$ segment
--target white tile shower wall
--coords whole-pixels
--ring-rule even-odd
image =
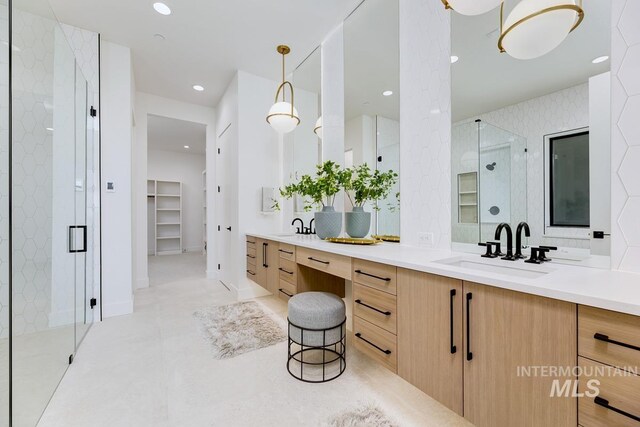
[[[401,147],[400,162],[402,177],[400,184],[401,214],[401,240],[407,244],[419,244],[419,233],[432,233],[433,241],[429,246],[449,250],[451,241],[451,93],[450,62],[450,12],[445,10],[440,0],[400,0],[400,106],[401,121],[400,128]]]
[[[632,272],[640,273],[640,184],[640,124],[637,120],[640,116],[640,25],[640,2],[636,0],[613,0],[612,5],[612,50],[611,54],[612,86],[612,149],[611,156],[612,186],[611,190],[612,204],[612,268]]]
[[[491,125],[497,126],[515,134],[526,138],[528,151],[526,194],[528,199],[519,203],[526,203],[528,211],[526,218],[531,228],[531,243],[542,244],[579,248],[590,248],[590,241],[583,239],[559,238],[544,235],[544,135],[589,126],[589,93],[588,84],[586,83],[544,96],[480,115],[472,119],[478,118]],[[519,222],[522,218],[511,218],[512,222]],[[525,192],[516,192],[513,194],[525,194]]]

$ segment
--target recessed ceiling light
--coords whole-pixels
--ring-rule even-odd
[[[163,15],[170,15],[171,13],[171,9],[165,3],[159,2],[157,2],[153,4],[154,9],[159,13]]]
[[[604,55],[606,56],[601,56],[594,59],[592,61],[593,64],[596,64],[604,62],[609,59],[609,56],[608,56]]]
[[[189,149],[191,147],[188,145],[184,145],[185,150],[186,149]]]
[[[204,87],[200,85],[193,85],[193,89],[199,92],[200,92],[204,91]]]
[[[393,91],[389,90],[385,90],[382,94],[384,95],[382,96],[389,96],[393,95]]]
[[[55,130],[53,128],[49,127],[47,127],[46,130],[50,132],[52,132]]]
[[[166,37],[163,35],[159,33],[155,33],[157,34],[154,34],[154,38],[158,40],[162,41],[166,40]]]
[[[458,56],[454,55],[452,55],[451,58],[451,62],[452,64],[458,62],[459,58]]]

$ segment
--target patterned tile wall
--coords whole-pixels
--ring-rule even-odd
[[[450,14],[439,0],[400,0],[400,92],[402,96],[400,102],[401,123],[400,128],[401,141],[400,166],[402,177],[400,184],[401,200],[401,238],[405,244],[419,245],[419,233],[433,233],[433,248],[449,249],[451,240],[451,89],[450,66]]]
[[[612,69],[612,244],[612,268],[632,272],[640,273],[640,124],[638,120],[640,116],[640,24],[640,0],[613,0],[612,5],[613,28],[611,61]]]

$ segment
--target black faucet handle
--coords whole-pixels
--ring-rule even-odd
[[[526,263],[539,264],[542,262],[539,258],[540,254],[540,249],[538,248],[531,248],[531,257],[523,262],[525,262]]]
[[[552,246],[540,245],[539,248],[544,249],[548,251],[555,251],[559,249],[555,246]]]
[[[538,248],[539,255],[538,253],[538,258],[540,262],[547,262],[552,260],[551,258],[547,258],[546,255],[550,250],[550,249],[541,246],[541,247]]]
[[[492,246],[493,248],[494,244],[493,242],[488,242],[484,243],[479,241],[478,246],[482,246],[487,248],[485,254],[481,255],[482,257],[489,258],[495,258],[499,255],[495,255],[492,251]]]
[[[497,241],[498,242],[487,242],[491,244],[495,247],[495,249],[493,253],[496,257],[498,256],[502,256],[506,255],[501,251],[501,242]]]

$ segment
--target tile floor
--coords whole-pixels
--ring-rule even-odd
[[[139,427],[262,426],[315,426],[323,424],[338,412],[374,402],[401,426],[470,426],[467,422],[349,346],[347,355],[348,367],[344,375],[330,383],[314,385],[294,380],[285,369],[286,342],[226,360],[213,360],[208,346],[199,333],[193,312],[203,307],[233,303],[234,299],[224,286],[204,277],[204,259],[199,255],[181,255],[172,257],[159,257],[150,263],[151,287],[136,292],[134,314],[109,319],[93,326],[40,422],[40,427],[133,426]],[[256,298],[284,328],[286,316],[286,304],[274,297]]]

